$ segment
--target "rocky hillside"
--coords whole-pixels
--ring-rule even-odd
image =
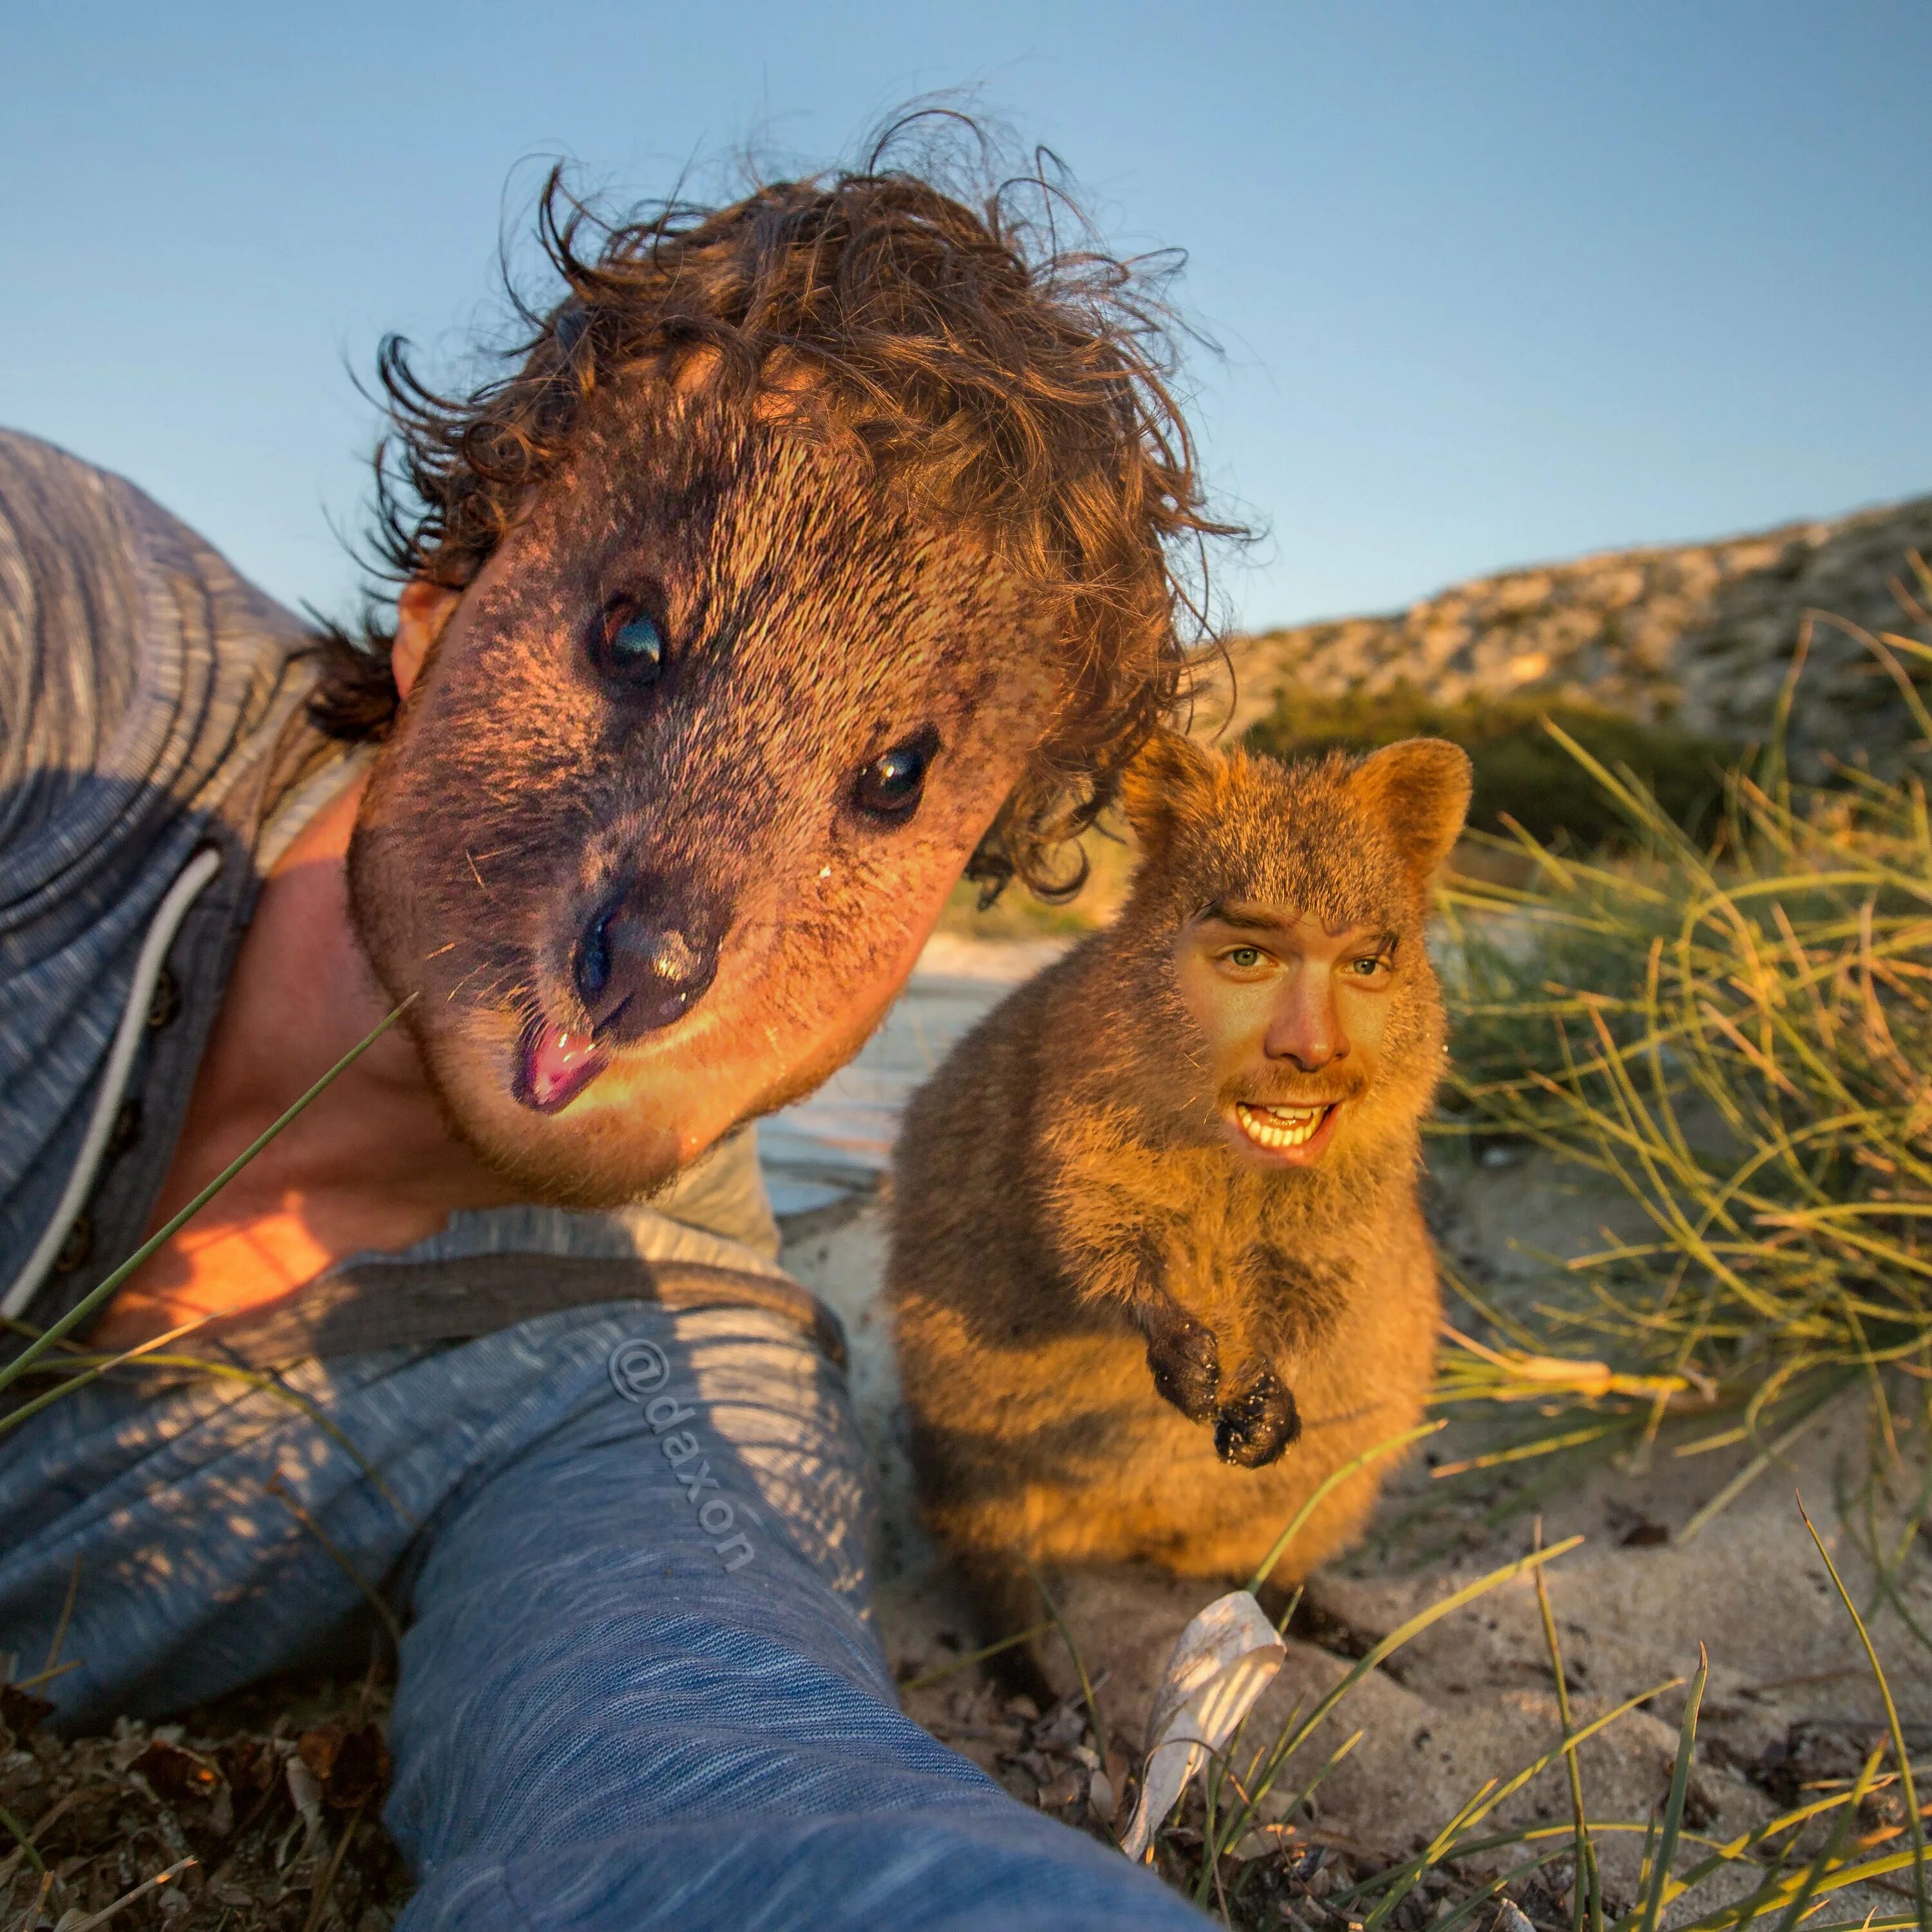
[[[1236,682],[1231,724],[1237,733],[1268,712],[1284,686],[1330,695],[1378,692],[1406,681],[1443,704],[1514,694],[1584,700],[1706,737],[1743,741],[1762,737],[1808,612],[1827,613],[1856,626],[1932,642],[1928,588],[1911,560],[1932,560],[1932,496],[1827,521],[1801,524],[1711,543],[1604,553],[1570,562],[1510,570],[1452,587],[1396,614],[1308,624],[1231,641]],[[1882,767],[1915,734],[1893,681],[1870,651],[1841,628],[1816,623],[1792,731],[1795,763],[1821,774],[1823,754],[1864,757]],[[1225,686],[1200,711],[1204,724],[1229,716]],[[1932,690],[1932,664],[1915,666],[1921,686]]]

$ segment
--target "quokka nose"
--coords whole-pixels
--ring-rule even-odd
[[[722,922],[711,910],[685,902],[656,880],[640,879],[593,914],[578,942],[572,963],[576,986],[598,1040],[628,1041],[674,1024],[703,997],[715,976]]]

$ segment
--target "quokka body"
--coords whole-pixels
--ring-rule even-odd
[[[1434,1256],[1420,1207],[1420,1129],[1445,1053],[1443,1006],[1424,943],[1430,881],[1460,828],[1469,790],[1466,758],[1436,740],[1300,765],[1210,753],[1162,734],[1131,772],[1124,802],[1144,856],[1120,918],[1014,994],[962,1041],[910,1106],[898,1150],[889,1277],[923,1505],[931,1526],[978,1587],[989,1624],[1031,1621],[1023,1565],[1142,1562],[1188,1576],[1244,1578],[1324,1479],[1369,1448],[1414,1426],[1427,1391],[1440,1312]],[[1338,1486],[1309,1521],[1283,1568],[1298,1576],[1358,1534],[1381,1480],[1373,1470]],[[1264,914],[1318,934],[1299,980],[1247,961],[1267,954]],[[1216,1020],[1220,974],[1239,982],[1234,999],[1290,1013],[1244,1043]],[[1343,975],[1328,1036],[1304,996],[1315,973]],[[1235,968],[1188,963],[1225,927]]]

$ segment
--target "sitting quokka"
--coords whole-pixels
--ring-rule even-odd
[[[1036,1614],[1020,1562],[1146,1562],[1185,1576],[1245,1577],[1323,1478],[1370,1447],[1414,1426],[1430,1379],[1439,1308],[1433,1254],[1419,1207],[1420,1130],[1445,1055],[1445,1018],[1424,941],[1430,882],[1461,830],[1471,790],[1468,760],[1453,744],[1426,739],[1290,766],[1258,755],[1220,755],[1162,733],[1130,771],[1123,801],[1143,856],[1120,917],[1010,997],[962,1040],[910,1106],[898,1148],[889,1275],[922,1502],[932,1528],[964,1567],[994,1634]],[[1339,1485],[1307,1524],[1282,1567],[1298,1577],[1357,1533],[1377,1492],[1379,1468]]]

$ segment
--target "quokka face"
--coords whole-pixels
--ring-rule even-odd
[[[352,899],[366,951],[393,996],[419,995],[410,1019],[450,1112],[491,1163],[540,1198],[598,1205],[636,1198],[742,1119],[810,1088],[858,1047],[902,981],[947,891],[1025,766],[1057,701],[1052,626],[971,529],[926,520],[849,452],[706,386],[640,378],[592,398],[566,465],[501,542],[446,625],[379,754],[351,851]]]
[[[1294,1510],[1334,1469],[1414,1424],[1426,1386],[1438,1316],[1433,1260],[1417,1204],[1420,1126],[1442,1069],[1445,1023],[1424,942],[1430,882],[1460,831],[1469,793],[1468,762],[1456,747],[1427,740],[1298,765],[1210,752],[1163,734],[1132,770],[1124,800],[1143,857],[1120,919],[1006,1002],[962,1043],[909,1111],[899,1150],[890,1274],[923,1492],[932,1526],[997,1597],[1022,1555],[1042,1561],[1145,1559],[1187,1574],[1234,1574],[1254,1565]],[[1366,1475],[1331,1492],[1288,1560],[1304,1568],[1352,1534],[1375,1494]]]

